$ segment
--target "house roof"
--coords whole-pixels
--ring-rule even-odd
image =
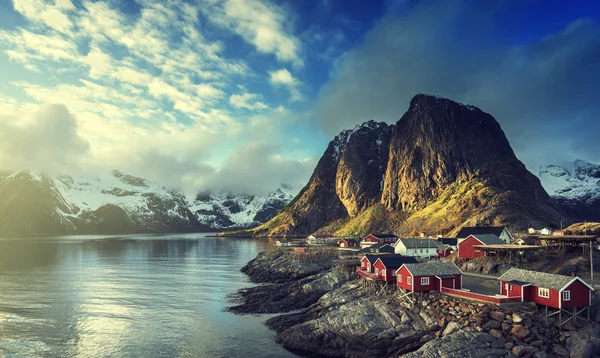
[[[463,274],[454,263],[448,262],[434,261],[430,261],[426,263],[409,263],[404,265],[409,271],[413,276],[435,276],[448,275]]]
[[[524,286],[531,285],[531,283],[515,280],[511,280],[513,281],[509,281],[506,283],[513,285]]]
[[[400,241],[407,249],[414,248],[436,248],[438,247],[438,243],[434,240],[429,238],[401,238],[397,240],[396,247]]]
[[[386,267],[393,268],[398,268],[404,264],[411,264],[418,263],[417,259],[412,256],[405,256],[397,254],[391,254],[389,255],[380,255],[379,259]]]
[[[443,244],[454,246],[458,245],[457,244],[458,239],[456,238],[438,238],[437,241]]]
[[[470,235],[476,235],[474,236],[485,234],[491,234],[495,235],[499,237],[502,233],[506,227],[504,226],[497,227],[464,227],[460,230],[456,236],[456,238],[466,238]]]
[[[579,280],[591,289],[594,289],[578,277],[573,277],[548,273],[529,270],[514,268],[510,268],[506,273],[499,277],[499,280],[506,281],[519,281],[529,283],[538,287],[551,289],[560,291],[561,290],[576,280]]]
[[[379,244],[374,244],[366,247],[359,250],[359,252],[380,252],[382,248],[383,249],[385,250],[386,249],[391,251],[389,252],[393,252],[394,251],[394,247],[388,244],[378,243]],[[385,248],[388,247],[390,248]]]
[[[357,239],[343,238],[345,239],[340,239],[339,242],[344,241],[348,242],[349,243],[358,243],[358,240]]]
[[[396,235],[388,233],[373,233],[375,234],[371,234],[371,235],[381,239],[384,238],[395,238],[396,236]]]
[[[366,257],[369,263],[374,264],[375,262],[380,257],[385,256],[389,256],[387,255],[371,254],[367,254],[362,258],[364,258]]]
[[[498,237],[497,235],[489,234],[480,234],[476,235],[468,235],[474,237],[485,245],[499,245],[506,244],[506,242]]]

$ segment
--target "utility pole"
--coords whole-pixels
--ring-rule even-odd
[[[593,288],[594,286],[594,276],[593,257],[593,248],[592,241],[589,242],[590,248],[589,246],[590,256],[590,266],[591,284]]]

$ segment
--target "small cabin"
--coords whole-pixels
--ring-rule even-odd
[[[541,234],[539,235],[542,235],[547,236],[552,235],[553,232],[552,229],[545,227],[541,229],[539,233]]]
[[[507,243],[496,235],[490,234],[470,235],[464,240],[458,244],[458,257],[465,259],[472,259],[484,256],[485,255],[483,251],[477,249],[475,246],[490,245],[503,245]]]
[[[401,265],[408,263],[419,263],[415,257],[405,256],[394,254],[390,254],[388,255],[380,255],[376,261],[374,265],[374,272],[378,280],[389,282],[393,282],[396,281],[396,272]]]
[[[509,244],[513,241],[513,237],[505,226],[499,226],[497,227],[463,227],[456,236],[458,243],[463,241],[471,235],[495,235],[505,242],[503,243]]]
[[[358,247],[358,240],[354,239],[341,239],[338,243],[339,247],[344,248]]]
[[[438,246],[437,252],[437,256],[440,257],[446,257],[448,256],[454,251],[452,247],[448,245],[444,244],[442,244]]]
[[[402,265],[397,271],[396,278],[398,287],[409,291],[418,292],[435,290],[440,291],[441,287],[456,289],[462,289],[462,272],[454,263],[437,261],[432,261],[425,263],[410,263]]]
[[[558,309],[562,309],[584,307],[590,306],[593,288],[579,277],[573,277],[529,270],[512,268],[497,279],[500,281],[500,294],[511,297],[520,297],[521,301],[534,303]]]

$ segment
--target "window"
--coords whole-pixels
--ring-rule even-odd
[[[413,278],[409,277],[407,279],[407,284],[410,285],[412,284],[412,279]]]
[[[381,270],[381,275],[384,276],[386,276],[386,270],[384,269]]]
[[[564,291],[563,290],[562,296],[563,294],[563,300],[565,301],[569,301],[570,299],[570,291],[568,290]]]
[[[371,270],[371,265],[369,262],[367,265],[367,271],[370,272]]]
[[[392,270],[392,276],[397,276],[397,272],[394,270]]]
[[[421,285],[429,285],[429,277],[422,277],[421,280]]]
[[[375,270],[375,274],[378,275],[379,275],[379,270],[377,267]]]
[[[513,285],[508,285],[508,290],[511,291],[512,291],[513,287]]]
[[[398,275],[397,278],[398,282],[402,282],[402,280],[403,280],[401,275]]]
[[[538,288],[538,296],[541,297],[545,298],[549,298],[549,289],[545,288]]]

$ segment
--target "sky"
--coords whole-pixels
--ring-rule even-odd
[[[305,184],[333,135],[370,119],[394,123],[404,114],[412,97],[418,93],[434,94],[479,107],[497,118],[518,156],[534,173],[539,165],[568,162],[577,159],[600,163],[600,1],[492,0],[484,2],[471,0],[307,0],[303,1],[253,0],[137,0],[0,0],[0,169],[42,171],[51,174],[91,175],[116,169],[191,193],[207,190],[262,194],[283,186],[296,192]]]

